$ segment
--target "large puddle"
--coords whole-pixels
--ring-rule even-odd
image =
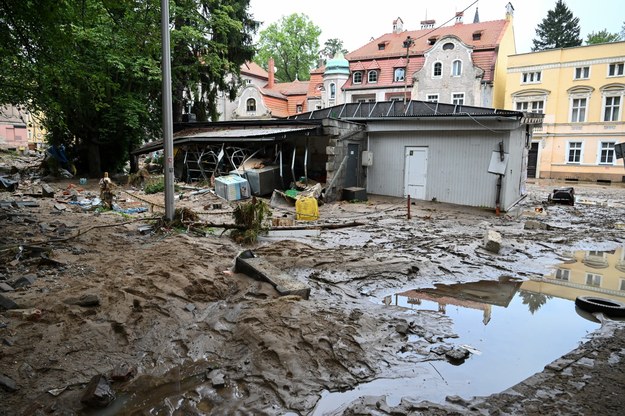
[[[448,344],[462,346],[472,352],[462,364],[453,365],[445,360],[426,362],[412,367],[399,369],[392,377],[378,379],[360,385],[354,390],[336,393],[324,392],[312,415],[340,414],[342,407],[361,396],[386,396],[388,405],[397,406],[404,397],[416,401],[425,400],[442,403],[447,396],[456,395],[465,398],[488,395],[502,391],[543,370],[544,366],[577,347],[588,334],[601,326],[595,317],[576,308],[574,302],[576,296],[590,294],[624,300],[623,281],[623,248],[614,251],[604,252],[577,252],[545,276],[530,281],[504,280],[500,282],[486,281],[449,285],[438,285],[434,288],[404,291],[384,298],[382,302],[390,307],[400,307],[417,311],[433,311],[445,314],[452,319],[458,338],[446,340]]]

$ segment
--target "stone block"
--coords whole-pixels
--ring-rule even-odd
[[[488,251],[497,254],[501,250],[502,239],[501,234],[493,230],[487,230],[484,236],[483,247]]]

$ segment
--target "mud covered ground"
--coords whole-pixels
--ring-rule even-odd
[[[312,415],[323,392],[348,390],[379,377],[397,377],[397,369],[446,358],[433,352],[437,346],[454,347],[454,329],[448,316],[435,312],[421,312],[383,305],[383,296],[439,283],[453,283],[507,277],[523,279],[541,275],[573,250],[610,250],[625,243],[622,226],[625,216],[625,187],[574,184],[579,202],[574,207],[542,205],[552,188],[563,184],[543,182],[528,185],[529,195],[515,211],[497,216],[490,211],[419,201],[411,206],[412,218],[407,220],[405,200],[372,196],[367,203],[338,202],[320,206],[320,224],[363,223],[346,228],[291,232],[291,237],[265,237],[252,247],[236,244],[224,229],[213,227],[162,229],[155,233],[141,233],[142,227],[161,214],[162,195],[147,195],[122,185],[115,190],[121,207],[149,207],[154,211],[140,214],[98,213],[69,203],[72,194],[97,196],[97,180],[80,186],[76,179],[48,183],[55,191],[54,199],[32,197],[41,187],[37,181],[23,183],[16,193],[0,192],[1,201],[35,201],[37,206],[0,207],[0,282],[16,288],[19,279],[28,278],[26,286],[0,294],[16,303],[18,309],[0,310],[0,414],[110,415],[117,414]],[[601,329],[577,349],[519,385],[486,398],[452,397],[441,403],[420,402],[409,396],[393,407],[382,397],[366,396],[326,414],[607,414],[625,407],[625,399],[620,390],[625,383],[625,325],[606,319]],[[311,286],[310,298],[280,297],[271,285],[234,272],[234,258],[246,248]],[[188,189],[176,206],[193,208],[205,223],[230,223],[233,206],[209,193],[193,195]],[[81,403],[87,383],[99,373],[109,378],[116,399],[104,409],[94,409]],[[491,229],[504,236],[499,255],[482,249],[484,231]],[[273,216],[289,215],[288,209],[275,209]]]

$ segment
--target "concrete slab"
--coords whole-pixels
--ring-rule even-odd
[[[237,256],[235,264],[235,271],[246,274],[251,277],[269,282],[274,286],[281,296],[292,295],[296,295],[305,299],[309,299],[310,287],[302,282],[282,271],[265,259],[255,256],[253,252],[247,250]]]

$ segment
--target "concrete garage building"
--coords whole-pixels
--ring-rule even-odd
[[[508,210],[524,197],[528,151],[534,126],[542,124],[542,115],[495,109],[418,101],[411,101],[406,104],[396,101],[371,103],[352,103],[291,117],[298,120],[318,118],[328,118],[364,124],[366,136],[363,148],[347,148],[337,141],[328,150],[328,169],[339,169],[342,161],[357,152],[360,164],[365,167],[361,182],[368,193],[373,194],[429,200],[471,206]],[[351,174],[347,168],[345,175]]]

